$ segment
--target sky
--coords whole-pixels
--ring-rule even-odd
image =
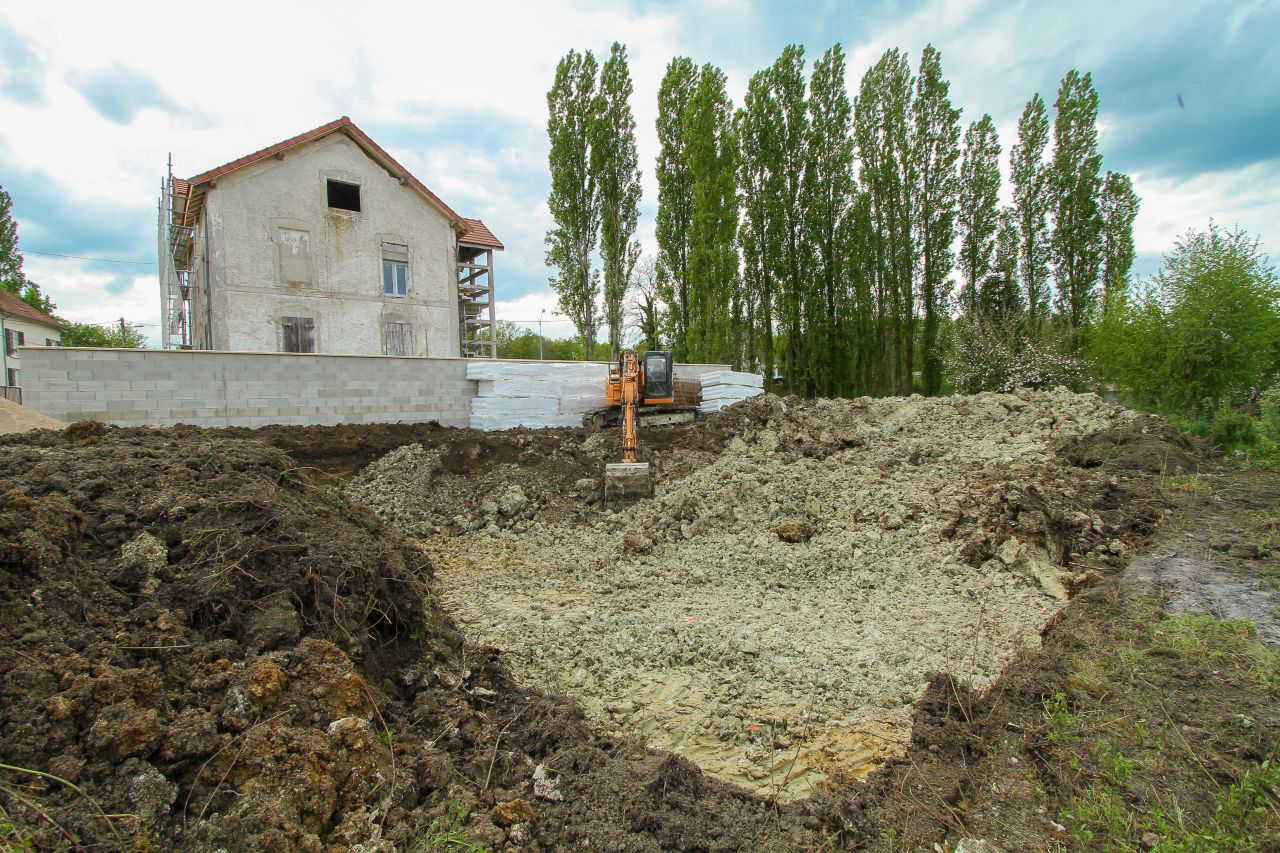
[[[482,218],[507,247],[495,261],[499,318],[533,327],[544,309],[548,336],[572,334],[547,283],[543,237],[549,228],[545,97],[559,59],[570,47],[606,56],[613,40],[628,45],[644,194],[638,237],[652,252],[657,189],[654,177],[656,94],[667,63],[678,54],[722,67],[738,103],[752,73],[769,65],[787,43],[803,44],[810,59],[840,41],[848,57],[849,91],[887,48],[902,48],[916,64],[926,44],[937,46],[963,126],[989,111],[999,128],[1004,174],[1022,107],[1038,91],[1051,106],[1066,70],[1090,71],[1100,97],[1099,129],[1103,168],[1129,173],[1143,204],[1135,225],[1137,275],[1151,275],[1179,235],[1210,223],[1243,227],[1274,251],[1280,227],[1280,2],[1163,0],[992,2],[988,0],[864,0],[860,2],[583,2],[443,3],[439,2],[107,3],[8,0],[0,11],[0,183],[12,196],[26,270],[69,321],[108,323],[124,317],[158,343],[160,299],[156,275],[156,201],[170,155],[176,176],[189,177],[346,114],[461,215]]]

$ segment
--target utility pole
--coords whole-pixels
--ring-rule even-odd
[[[538,320],[539,328],[539,360],[543,360],[543,341],[542,326],[543,316],[546,312],[545,308],[541,310]]]

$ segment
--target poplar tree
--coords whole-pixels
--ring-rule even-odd
[[[923,50],[916,85],[916,94],[912,105],[913,129],[911,144],[914,184],[913,211],[919,258],[920,299],[923,311],[920,341],[922,385],[925,395],[936,395],[941,387],[943,355],[939,335],[940,322],[947,313],[954,260],[952,245],[955,234],[956,201],[959,189],[957,165],[960,155],[959,111],[953,107],[949,98],[949,83],[942,75],[940,54],[931,44]]]
[[[600,226],[600,198],[592,170],[590,118],[595,95],[597,63],[590,50],[580,54],[570,49],[558,65],[554,82],[547,96],[549,115],[547,127],[550,145],[548,160],[551,182],[548,206],[556,225],[547,231],[545,239],[547,246],[546,263],[556,271],[549,281],[559,297],[560,308],[573,322],[578,333],[583,339],[587,359],[593,358],[596,332],[598,328],[597,305],[600,289],[598,272],[592,269],[592,253],[595,248]]]
[[[1028,325],[1033,332],[1039,329],[1047,315],[1049,302],[1049,269],[1050,243],[1047,217],[1050,205],[1050,171],[1044,160],[1049,130],[1046,105],[1037,93],[1025,106],[1018,125],[1018,139],[1011,154],[1011,172],[1015,213],[1019,232],[1019,272],[1026,305]]]
[[[1001,179],[999,168],[1000,147],[994,122],[989,114],[984,114],[979,120],[970,124],[965,135],[958,204],[960,224],[960,267],[963,280],[960,303],[964,311],[968,314],[977,308],[979,291],[992,268],[992,256],[995,248],[998,219],[998,201]]]
[[[641,190],[635,134],[635,123],[630,104],[633,86],[629,71],[625,46],[616,42],[612,45],[610,57],[601,68],[599,84],[592,111],[590,151],[591,172],[599,195],[604,316],[609,332],[610,352],[615,353],[620,349],[624,314],[624,300],[631,275],[640,252],[640,245],[633,238],[637,225]]]
[[[770,70],[769,79],[780,117],[776,157],[779,225],[781,239],[777,299],[777,319],[785,338],[782,366],[788,392],[809,392],[812,385],[804,355],[804,314],[810,286],[810,249],[806,237],[803,185],[807,162],[808,118],[804,72],[804,50],[802,46],[787,45]]]
[[[743,259],[743,281],[746,333],[743,350],[744,365],[763,368],[766,383],[772,383],[776,365],[774,347],[774,301],[780,254],[779,170],[777,156],[782,120],[769,78],[770,70],[764,70],[753,75],[748,85],[743,106],[736,113],[735,126],[740,148],[739,185],[742,213],[739,236]]]
[[[812,296],[805,340],[814,392],[830,397],[849,390],[854,357],[850,339],[855,330],[854,304],[849,293],[850,214],[855,195],[852,108],[845,85],[845,58],[841,46],[836,43],[815,62],[810,80],[808,104],[809,117],[808,160],[804,188],[804,213],[807,238],[813,250]]]
[[[689,321],[688,273],[690,244],[689,237],[692,214],[692,182],[687,162],[683,124],[685,112],[698,78],[697,69],[689,57],[676,57],[670,63],[659,88],[656,126],[659,148],[655,171],[659,192],[655,234],[658,247],[658,269],[663,301],[667,304],[673,353],[677,359],[688,360],[687,340]]]
[[[1054,226],[1052,242],[1054,269],[1057,287],[1057,308],[1076,346],[1081,342],[1080,330],[1087,324],[1096,303],[1102,252],[1102,223],[1099,206],[1101,183],[1101,157],[1098,152],[1096,121],[1099,100],[1088,73],[1081,75],[1072,68],[1063,79],[1055,105],[1057,113],[1054,124],[1054,153],[1051,178]]]
[[[1135,256],[1133,233],[1133,224],[1139,210],[1140,202],[1133,188],[1131,179],[1125,174],[1108,171],[1103,186],[1101,199],[1102,237],[1102,261],[1104,297],[1104,305],[1110,305],[1113,298],[1127,293],[1128,278]]]
[[[1023,311],[1022,295],[1018,272],[1019,254],[1019,235],[1016,210],[1007,206],[998,213],[994,242],[994,259],[978,293],[975,309],[989,316],[1002,316],[1006,322],[1014,321]]]
[[[912,233],[912,188],[914,184],[909,143],[909,110],[912,84],[909,64],[904,54],[896,48],[886,52],[864,75],[854,107],[854,136],[861,164],[861,181],[868,195],[869,257],[876,317],[878,363],[872,372],[872,392],[910,394],[914,324],[913,271],[915,255]]]
[[[683,119],[684,150],[691,183],[692,206],[688,242],[688,292],[689,318],[686,333],[687,359],[706,362],[735,361],[734,318],[740,305],[739,280],[739,258],[737,250],[738,211],[737,190],[738,146],[732,124],[733,108],[726,91],[726,77],[721,70],[709,64],[702,66],[696,87],[685,108]]]

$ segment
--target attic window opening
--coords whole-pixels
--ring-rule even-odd
[[[361,212],[360,189],[359,185],[328,179],[327,184],[327,199],[329,207],[356,212]]]

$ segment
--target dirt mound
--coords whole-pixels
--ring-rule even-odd
[[[913,705],[932,671],[950,671],[978,688],[992,681],[1020,647],[1038,644],[1040,630],[1094,567],[1116,562],[1128,548],[1120,534],[1132,522],[1123,488],[1099,474],[1057,464],[1052,449],[1065,440],[1124,425],[1136,416],[1091,396],[1058,391],[934,399],[797,400],[758,396],[689,429],[646,430],[641,443],[659,472],[656,496],[619,510],[597,506],[599,474],[617,433],[566,434],[551,467],[563,480],[569,453],[585,476],[572,490],[540,485],[523,465],[500,464],[484,470],[479,491],[443,468],[449,447],[404,447],[367,468],[349,490],[423,544],[436,562],[444,601],[470,631],[511,653],[512,665],[527,683],[548,685],[578,697],[600,724],[682,753],[722,778],[788,799],[807,795],[825,781],[864,774],[903,749]]]
[[[771,839],[780,850],[797,845],[800,832],[742,793],[699,779],[674,792],[661,782],[673,773],[640,747],[593,737],[573,704],[515,685],[492,650],[468,648],[447,618],[431,608],[429,561],[371,513],[330,490],[282,452],[264,444],[203,430],[119,430],[79,423],[63,432],[0,445],[0,753],[0,799],[7,841],[33,836],[35,844],[203,850],[393,850],[463,838],[495,848],[512,841],[551,849],[570,839],[597,849],[742,849],[753,838]],[[694,796],[711,806],[699,817],[683,810]]]
[[[0,398],[0,435],[9,434],[20,434],[39,429],[44,430],[59,430],[67,425],[62,422],[45,416],[33,410],[4,398]]]
[[[1102,467],[1111,470],[1175,475],[1197,472],[1202,464],[1205,451],[1190,438],[1160,418],[1142,413],[1121,425],[1069,439],[1059,450],[1061,457],[1073,465],[1084,468]]]

